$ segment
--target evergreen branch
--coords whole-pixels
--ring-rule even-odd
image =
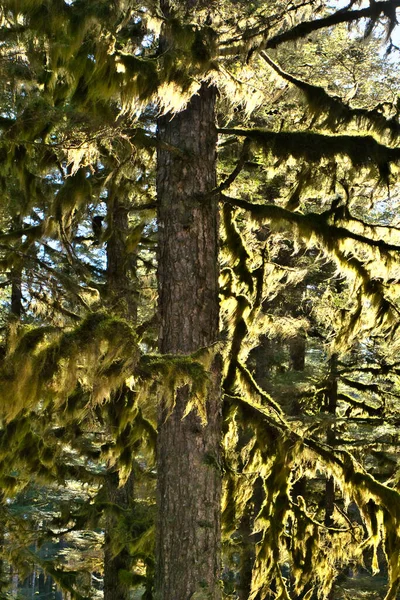
[[[339,375],[345,373],[355,373],[359,372],[364,373],[369,373],[378,375],[382,375],[386,376],[391,374],[400,375],[400,363],[395,363],[391,365],[389,364],[384,364],[377,366],[361,366],[353,365],[355,366],[347,365],[343,365],[343,368],[340,369]]]
[[[333,129],[340,125],[346,125],[354,120],[368,123],[376,132],[381,133],[387,130],[391,133],[392,139],[400,133],[400,124],[396,118],[387,119],[378,108],[371,109],[351,108],[347,102],[337,96],[330,96],[322,86],[314,85],[295,77],[281,69],[264,51],[260,51],[260,55],[274,71],[284,79],[298,88],[305,94],[311,112],[317,115],[324,112],[327,116],[322,125]]]
[[[351,407],[359,409],[366,412],[372,416],[380,416],[384,407],[382,406],[377,407],[371,406],[364,402],[357,400],[346,394],[340,393],[337,396],[338,400],[341,400],[351,405]]]
[[[356,296],[357,301],[355,310],[348,315],[346,326],[342,328],[342,333],[337,336],[336,341],[337,345],[343,347],[348,344],[349,332],[354,333],[359,323],[363,308],[362,298],[368,296],[378,327],[386,327],[385,334],[390,331],[392,335],[396,332],[399,326],[400,310],[385,294],[385,286],[382,279],[374,278],[365,264],[354,255],[347,251],[342,249],[346,241],[350,239],[359,242],[366,248],[377,248],[389,261],[393,258],[389,253],[394,251],[399,252],[400,247],[378,240],[374,240],[353,232],[345,228],[330,224],[328,220],[332,213],[329,211],[319,214],[310,213],[305,215],[299,212],[294,213],[278,206],[269,204],[264,205],[251,203],[244,200],[231,198],[221,194],[221,199],[233,205],[238,206],[250,212],[255,219],[262,221],[267,220],[287,222],[297,227],[300,235],[307,240],[315,238],[319,243],[326,253],[334,257],[342,270],[346,271],[357,278],[359,285]]]
[[[259,421],[261,415],[262,415],[262,419],[268,426],[278,430],[281,433],[285,432],[287,428],[284,421],[280,422],[273,418],[269,412],[267,412],[266,407],[251,399],[251,400],[246,397],[236,394],[224,392],[223,396],[227,401],[227,403],[232,403],[236,405],[243,405],[247,410],[249,415],[255,419],[255,422]],[[282,410],[278,407],[280,412]],[[259,389],[263,392],[263,390]]]
[[[273,422],[270,416],[265,412],[265,408],[254,402],[240,396],[228,396],[229,399],[247,406],[257,422],[261,419],[266,421],[268,426],[272,426],[288,436],[293,442],[297,442],[312,450],[314,454],[323,460],[324,464],[332,469],[336,476],[346,484],[351,491],[360,495],[359,499],[369,497],[377,500],[380,505],[384,506],[396,523],[400,523],[400,493],[377,480],[363,469],[350,453],[344,450],[336,451],[314,439],[306,436],[302,436],[290,428],[286,422]]]
[[[373,393],[378,394],[380,393],[379,386],[376,384],[367,384],[360,382],[354,381],[344,377],[342,377],[341,380],[344,384],[357,390],[363,392],[369,392]]]
[[[351,531],[354,529],[354,525],[350,524],[348,528],[342,529],[344,528],[337,528],[326,525],[320,522],[315,519],[308,513],[307,513],[305,504],[304,499],[300,496],[298,496],[298,504],[291,500],[290,503],[295,512],[299,511],[304,518],[309,522],[314,525],[316,525],[319,529],[323,529],[332,533],[343,533]]]
[[[251,390],[270,408],[276,413],[281,423],[285,423],[283,416],[284,416],[283,412],[281,408],[277,402],[259,386],[250,372],[240,361],[237,361],[237,367],[241,375]]]
[[[286,159],[291,156],[297,159],[305,159],[312,163],[316,163],[325,158],[332,158],[342,155],[347,156],[355,167],[365,167],[374,165],[378,168],[381,179],[387,182],[390,172],[390,162],[398,163],[400,159],[400,148],[387,146],[380,143],[371,135],[332,135],[306,131],[286,131],[276,132],[259,129],[217,128],[218,133],[225,135],[233,135],[250,139],[279,158]]]
[[[264,42],[264,47],[272,49],[287,41],[293,41],[306,36],[314,31],[329,27],[343,23],[348,23],[362,19],[370,18],[375,22],[382,13],[392,20],[393,14],[400,3],[391,1],[372,2],[369,8],[358,10],[348,11],[350,7],[342,8],[326,17],[300,23],[288,30],[272,37]],[[279,23],[285,14],[281,13],[274,16],[274,21],[270,16],[259,25],[249,28],[238,35],[221,42],[220,46],[230,46],[235,43],[244,41],[248,42],[252,39],[262,36],[266,38],[270,32],[275,23]],[[297,10],[304,5],[301,4],[285,10],[285,13],[293,10]]]
[[[294,41],[305,37],[311,33],[326,28],[345,23],[351,23],[363,19],[370,19],[375,23],[382,14],[392,22],[395,17],[395,10],[400,7],[400,0],[382,0],[371,2],[367,8],[349,11],[341,9],[328,16],[303,22],[284,32],[274,35],[266,41],[265,47],[273,49],[285,42]]]
[[[221,194],[221,198],[223,201],[248,211],[257,219],[264,220],[279,221],[283,221],[297,226],[301,232],[311,232],[318,238],[329,239],[339,241],[346,239],[351,239],[371,247],[379,249],[382,252],[400,252],[400,246],[388,243],[381,240],[375,240],[352,231],[342,226],[333,225],[328,222],[329,218],[335,213],[329,210],[322,213],[312,213],[304,214],[298,211],[294,212],[273,204],[256,204],[240,199],[234,198]]]
[[[243,146],[236,165],[234,169],[230,175],[214,190],[212,190],[211,194],[217,193],[227,189],[235,180],[237,178],[244,167],[246,162],[248,161],[251,142],[250,140],[246,138],[243,144]]]
[[[239,230],[236,225],[234,212],[236,212],[230,205],[225,204],[223,208],[223,220],[226,237],[226,243],[225,245],[231,256],[233,264],[232,270],[238,277],[240,282],[246,285],[250,293],[252,293],[254,289],[254,284],[252,275],[249,269],[248,262],[250,256]]]
[[[395,417],[391,418],[385,417],[348,417],[350,416],[340,417],[330,416],[325,412],[322,417],[321,415],[298,415],[291,417],[286,417],[287,422],[293,422],[309,423],[311,428],[320,429],[320,425],[325,424],[340,423],[347,424],[351,423],[358,424],[373,425],[373,426],[389,424],[399,428],[400,424],[400,417]]]
[[[28,258],[34,262],[57,280],[62,284],[66,286],[65,287],[78,301],[87,311],[90,311],[90,307],[84,299],[81,294],[90,289],[88,287],[86,288],[72,280],[72,278],[65,274],[48,265],[42,260],[37,257],[34,257],[21,252],[16,253],[23,258]]]

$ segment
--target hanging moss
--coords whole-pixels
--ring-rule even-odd
[[[207,413],[204,400],[209,379],[209,370],[215,357],[219,352],[219,344],[209,348],[203,348],[192,355],[149,355],[143,356],[139,364],[138,374],[144,382],[154,381],[154,376],[158,381],[157,387],[164,397],[166,405],[169,410],[173,410],[177,388],[189,386],[189,398],[184,417],[192,410],[197,411],[201,420],[205,425],[207,421]]]
[[[253,278],[247,263],[250,258],[250,255],[244,244],[243,239],[236,225],[234,215],[234,209],[227,204],[224,204],[223,211],[223,217],[226,236],[226,247],[231,255],[232,267],[231,267],[239,279],[239,281],[244,283],[247,287],[249,292],[252,293],[254,288]]]
[[[221,198],[233,206],[237,206],[249,211],[255,219],[261,222],[267,221],[282,222],[295,226],[300,236],[309,241],[315,241],[328,255],[335,259],[340,269],[358,282],[358,289],[355,294],[358,302],[354,311],[348,315],[346,326],[336,340],[337,347],[345,347],[349,342],[349,333],[355,335],[360,324],[360,320],[363,310],[363,298],[368,298],[371,305],[373,318],[368,327],[379,326],[385,334],[395,335],[399,325],[398,316],[399,312],[396,306],[388,296],[383,279],[373,277],[371,272],[374,264],[380,269],[386,269],[394,260],[395,254],[400,249],[397,245],[388,243],[383,240],[365,236],[355,232],[349,228],[336,224],[331,220],[334,213],[329,210],[320,214],[310,213],[305,215],[299,212],[294,213],[279,206],[270,204],[253,204],[243,200],[231,198],[222,194]],[[361,261],[354,253],[359,246],[361,252],[369,254],[370,260]],[[353,246],[348,245],[350,240],[358,244]]]
[[[323,159],[331,159],[338,156],[347,156],[351,161],[354,167],[376,167],[381,181],[388,184],[390,173],[390,163],[398,163],[400,159],[400,149],[383,145],[370,135],[330,135],[307,131],[276,132],[259,129],[240,129],[226,128],[217,130],[220,134],[242,136],[247,138],[259,145],[267,152],[281,159],[285,160],[291,157],[304,160],[310,163],[318,163]]]
[[[260,51],[260,55],[282,78],[295,86],[305,95],[309,111],[317,117],[323,116],[321,126],[335,131],[339,127],[344,127],[353,122],[361,128],[373,129],[376,133],[381,134],[389,133],[392,141],[400,134],[400,124],[396,118],[387,119],[378,108],[369,110],[357,108],[351,108],[347,102],[336,96],[330,96],[323,87],[311,84],[293,76],[282,70],[264,51]]]
[[[40,328],[36,331],[29,331],[27,341],[23,335],[3,367],[2,379],[6,384],[3,390],[2,405],[8,416],[13,416],[19,411],[32,406],[46,398],[62,398],[70,396],[75,389],[78,381],[83,381],[85,385],[94,390],[94,382],[103,382],[94,400],[104,400],[113,388],[119,386],[131,372],[138,359],[137,339],[135,334],[127,322],[100,312],[91,314],[73,330],[65,332],[50,331],[52,336],[46,339],[49,333],[48,328]],[[25,351],[28,343],[29,352]],[[13,402],[8,402],[12,396]]]

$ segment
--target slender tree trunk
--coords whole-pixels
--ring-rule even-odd
[[[128,207],[115,196],[113,193],[108,202],[108,212],[107,217],[111,233],[107,242],[107,295],[110,306],[115,314],[124,317],[129,320],[132,324],[136,324],[137,316],[137,305],[136,292],[133,288],[134,281],[134,257],[127,252],[126,243],[129,228],[128,217]]]
[[[21,259],[18,259],[13,267],[12,267],[10,275],[11,283],[11,302],[10,321],[16,321],[20,319],[22,314],[22,265]],[[13,218],[12,225],[12,229],[21,229],[23,221],[20,215],[18,215]]]
[[[338,390],[337,377],[337,354],[333,354],[330,359],[330,371],[328,387],[327,402],[326,411],[333,416],[336,416]],[[333,527],[334,525],[333,517],[335,501],[335,486],[334,479],[331,475],[326,481],[325,490],[325,509],[324,524],[328,527]],[[336,438],[336,427],[333,423],[327,430],[327,443],[330,445],[334,445]],[[328,600],[333,600],[335,595],[334,585],[333,584],[328,596]]]
[[[130,271],[129,256],[126,250],[126,240],[128,232],[128,211],[125,205],[115,197],[110,197],[108,205],[108,218],[111,234],[107,242],[107,296],[111,310],[116,314],[127,319],[134,325],[137,318],[137,305],[132,288],[132,279]],[[129,587],[120,581],[119,574],[121,570],[130,571],[132,567],[130,554],[127,548],[123,548],[116,556],[114,552],[112,539],[115,534],[118,520],[117,511],[134,510],[134,478],[132,472],[123,488],[119,486],[118,473],[110,469],[106,476],[105,485],[106,501],[114,508],[106,513],[106,521],[104,547],[104,600],[127,600],[129,596]],[[118,392],[114,399],[119,397]]]
[[[205,199],[200,196],[216,187],[216,144],[215,109],[216,89],[203,84],[198,94],[193,97],[185,110],[175,116],[167,115],[158,120],[158,140],[180,149],[180,154],[158,149],[157,189],[159,209],[159,276],[160,351],[165,354],[188,354],[217,342],[219,321],[218,286],[218,206],[216,198]],[[158,521],[156,551],[156,599],[160,600],[219,599],[220,595],[220,524],[221,478],[219,454],[221,440],[220,361],[217,357],[212,365],[205,402],[207,410],[207,424],[202,424],[195,410],[183,417],[189,398],[189,386],[178,388],[173,408],[166,392],[159,409],[159,434],[157,454],[158,490]]]
[[[338,388],[337,381],[337,355],[333,354],[330,360],[330,373],[328,387],[327,402],[326,411],[334,417],[336,413]],[[326,526],[333,527],[333,517],[335,497],[334,481],[333,477],[327,478],[325,494],[325,516],[324,521]],[[330,445],[334,445],[336,438],[336,428],[333,423],[327,430],[327,443]]]
[[[17,598],[18,592],[19,582],[19,578],[18,571],[11,566],[11,583],[12,581],[11,594],[12,598]]]
[[[129,597],[129,588],[121,583],[119,576],[120,570],[131,570],[131,559],[128,551],[125,547],[116,555],[114,556],[112,540],[113,529],[116,525],[117,517],[111,513],[106,516],[105,544],[104,551],[104,600],[127,600]],[[118,475],[115,471],[107,473],[105,485],[108,502],[122,509],[128,509],[133,506],[133,477],[130,477],[127,482],[123,487],[119,487]]]
[[[304,333],[300,332],[297,336],[290,340],[289,344],[290,364],[292,370],[299,371],[304,371],[305,367],[306,338]]]

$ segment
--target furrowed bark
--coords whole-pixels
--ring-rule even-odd
[[[216,198],[202,200],[201,196],[216,187],[216,165],[215,88],[203,84],[198,94],[193,97],[185,110],[174,116],[167,114],[158,120],[158,139],[164,143],[158,152],[157,190],[159,207],[159,278],[160,352],[166,354],[188,354],[217,342],[219,323],[218,283],[218,206]],[[207,424],[202,424],[195,410],[183,418],[189,397],[188,385],[177,390],[174,407],[169,406],[166,393],[159,407],[159,436],[157,454],[158,492],[158,523],[156,557],[156,599],[160,600],[219,599],[221,594],[219,582],[220,568],[220,518],[221,498],[220,445],[221,439],[220,360],[217,356],[212,365],[205,402],[207,409]],[[184,151],[184,156],[166,151],[167,143]]]

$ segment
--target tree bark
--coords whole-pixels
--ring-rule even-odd
[[[125,318],[135,325],[137,318],[137,304],[132,287],[131,267],[126,247],[126,240],[129,228],[127,207],[115,197],[111,197],[108,204],[108,219],[111,233],[107,243],[107,297],[109,305],[113,313]],[[105,482],[105,492],[107,501],[113,509],[106,511],[105,517],[104,564],[104,600],[127,600],[130,596],[128,586],[121,583],[119,576],[120,570],[131,571],[132,561],[128,549],[124,548],[115,556],[113,549],[112,538],[118,522],[117,509],[134,511],[134,477],[132,472],[125,485],[120,488],[118,473],[113,470],[109,469]],[[113,403],[120,397],[118,391],[114,396]]]
[[[128,587],[120,582],[119,576],[120,570],[131,571],[131,559],[128,549],[124,548],[116,555],[114,554],[112,540],[113,530],[117,523],[117,518],[114,507],[113,513],[109,512],[106,516],[106,521],[104,551],[104,600],[127,600],[130,596]],[[118,473],[109,471],[107,474],[105,484],[107,500],[109,503],[122,510],[133,509],[133,479],[132,474],[128,479],[127,483],[123,486],[119,487]]]
[[[193,97],[185,110],[174,116],[168,114],[158,119],[158,140],[165,143],[158,151],[157,192],[158,196],[159,250],[158,272],[160,331],[159,350],[164,354],[188,354],[217,342],[219,325],[218,280],[218,203],[216,198],[208,199],[200,196],[216,187],[216,142],[215,111],[216,89],[203,84],[198,94]],[[183,418],[189,398],[189,386],[180,387],[175,396],[175,404],[171,408],[167,390],[159,406],[159,429],[157,455],[158,489],[158,517],[155,584],[157,600],[219,599],[220,595],[220,522],[221,482],[220,461],[221,423],[220,386],[221,365],[219,357],[213,360],[206,397],[207,423],[203,426],[195,410]],[[179,153],[166,150],[167,144],[179,149]]]
[[[330,361],[330,370],[326,403],[326,411],[333,416],[336,416],[337,402],[338,397],[337,366],[338,357],[337,354],[332,354]],[[335,485],[334,478],[331,476],[327,478],[325,486],[325,507],[324,524],[328,527],[334,527],[335,525],[333,518],[333,515],[335,507]],[[336,427],[334,424],[327,428],[327,438],[326,440],[328,445],[334,446],[336,439]],[[328,600],[333,600],[335,596],[334,584],[333,584],[328,596]]]
[[[290,364],[292,370],[297,371],[304,371],[305,367],[306,340],[304,333],[300,332],[297,336],[290,340],[289,344]]]
[[[337,376],[337,354],[333,354],[330,359],[330,372],[328,386],[328,391],[326,401],[326,412],[327,412],[334,417],[336,414],[338,389]],[[335,498],[335,490],[333,477],[329,477],[326,482],[325,499],[325,513],[324,522],[326,526],[330,527],[334,526],[333,517]],[[336,439],[336,428],[334,424],[327,428],[327,438],[326,440],[328,445],[334,446]]]
[[[136,291],[134,288],[134,257],[127,253],[126,242],[129,228],[128,217],[128,207],[116,197],[109,198],[107,215],[108,223],[111,233],[107,243],[107,295],[110,306],[114,313],[127,319],[135,325],[137,318],[137,304]]]

